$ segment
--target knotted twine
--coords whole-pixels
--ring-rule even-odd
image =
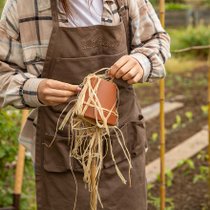
[[[63,110],[59,118],[57,123],[55,135],[50,145],[47,145],[50,147],[55,140],[58,130],[63,130],[65,126],[68,126],[70,147],[69,154],[70,161],[69,165],[75,181],[76,187],[76,193],[75,197],[74,210],[76,209],[76,204],[78,193],[78,189],[76,177],[73,170],[72,163],[72,158],[76,159],[82,166],[84,173],[83,180],[90,193],[90,210],[97,210],[97,201],[99,201],[103,209],[103,205],[100,197],[98,188],[99,184],[100,176],[103,166],[103,160],[108,152],[108,147],[117,174],[123,183],[126,184],[127,182],[117,165],[113,151],[112,143],[110,134],[112,133],[112,138],[114,134],[128,163],[129,184],[130,182],[131,184],[130,171],[132,167],[130,154],[125,143],[122,131],[115,125],[108,124],[108,120],[111,114],[116,116],[118,119],[118,113],[116,108],[119,97],[118,97],[110,110],[105,109],[101,104],[97,94],[102,79],[113,81],[107,77],[107,73],[99,74],[98,73],[108,69],[102,69],[85,77],[81,85],[82,89],[76,100],[70,102]],[[95,120],[85,117],[85,111],[92,106],[95,111]],[[97,78],[95,86],[93,86],[91,82],[93,78]],[[61,124],[60,123],[61,116],[68,111]],[[72,102],[76,102],[71,109],[67,111],[68,108]],[[88,100],[84,100],[87,92],[89,96]],[[106,146],[106,150],[104,153],[104,143]]]

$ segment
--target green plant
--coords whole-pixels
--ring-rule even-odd
[[[208,179],[209,169],[207,166],[200,166],[199,169],[199,174],[196,174],[193,179],[193,183],[197,183],[199,181],[207,182]]]
[[[155,133],[152,133],[151,141],[154,143],[158,140],[158,136],[159,136],[157,132],[153,132]]]
[[[0,0],[0,15],[1,13],[1,12],[5,3],[5,0]]]
[[[184,167],[184,175],[188,175],[191,171],[195,169],[195,165],[192,159],[188,159],[184,160],[181,160],[177,165],[178,169],[180,167]]]
[[[165,0],[166,3],[185,3],[185,0]]]
[[[201,210],[209,210],[210,204],[209,200],[207,203],[205,203],[201,204]]]
[[[160,209],[160,197],[153,196],[152,194],[148,194],[148,203],[155,207],[157,210]],[[174,202],[172,198],[166,198],[165,202],[166,204],[165,210],[174,210],[175,206],[174,208]]]
[[[19,125],[18,120],[16,121],[13,120],[19,118],[19,114],[18,112],[13,110],[5,109],[0,112],[0,140],[1,138],[0,145],[0,167],[1,171],[0,176],[0,204],[9,205],[10,205],[12,201],[12,197],[10,196],[12,191],[12,187],[14,184],[14,176],[13,178],[14,171],[14,167],[16,163],[15,161],[15,157],[17,153],[17,136],[19,132]]]
[[[208,6],[210,6],[210,0],[204,0],[204,3]]]
[[[174,45],[175,49],[180,49],[195,46],[205,46],[210,44],[210,26],[206,26],[201,24],[196,27],[191,27],[190,25],[187,29],[186,28],[184,33],[182,33],[182,30],[179,34],[177,33],[176,35],[178,40],[176,45],[175,47]],[[192,56],[196,56],[202,58],[207,58],[209,51],[208,49],[203,49],[199,50],[192,50],[187,53],[188,54]],[[179,55],[183,56],[183,53],[179,54]],[[187,37],[186,35],[187,33]]]
[[[147,190],[148,192],[153,189],[154,185],[155,184],[149,183],[147,185]]]
[[[203,105],[202,107],[201,105],[201,110],[204,115],[208,115],[208,105]]]
[[[173,183],[174,174],[173,173],[171,170],[167,170],[166,173],[166,185],[167,187],[171,187]]]
[[[187,160],[182,160],[178,163],[178,167],[180,167],[184,165],[186,165],[190,168],[188,169],[195,169],[195,167],[194,163],[192,159],[185,159]]]
[[[152,183],[148,184],[147,183],[148,199],[148,203],[150,204],[157,209],[160,209],[160,197],[154,196],[151,191],[154,188],[154,184],[150,184]],[[174,203],[172,198],[166,198],[166,205],[165,210],[174,210]]]
[[[157,1],[159,0],[150,0],[150,1],[153,6],[157,6],[158,2]]]
[[[196,156],[198,160],[205,161],[209,160],[208,159],[208,155],[205,151],[201,151],[196,155],[198,156]]]
[[[171,187],[173,183],[173,181],[174,175],[172,171],[168,169],[168,171],[167,169],[165,173],[166,181],[166,185],[167,187]],[[157,180],[160,181],[160,175],[158,175]]]
[[[190,122],[192,121],[193,117],[193,113],[189,111],[184,113],[186,114],[185,115]]]
[[[181,127],[182,121],[182,120],[180,115],[176,115],[176,117],[175,121],[172,126],[172,129],[178,129],[176,128]]]
[[[147,199],[149,204],[150,204],[158,210],[159,208],[160,210],[160,197],[153,195],[151,191],[154,189],[154,184],[148,183],[150,184],[147,184],[148,199]],[[172,198],[166,198],[166,205],[165,210],[174,210],[175,206],[174,208],[174,202]]]
[[[14,177],[16,164],[16,160],[18,145],[18,136],[20,131],[21,111],[11,108],[6,109],[2,109],[0,113],[0,172],[1,170],[0,177],[0,207],[5,206],[11,206],[12,202],[12,196],[14,184]],[[25,164],[25,169],[23,185],[23,192],[21,196],[21,210],[35,210],[35,206],[34,179],[34,173],[33,166],[30,159],[26,157]]]
[[[186,10],[191,8],[191,6],[189,5],[184,4],[180,3],[166,3],[166,8],[165,6],[167,12],[168,11],[172,11],[177,10],[175,11],[180,10]]]

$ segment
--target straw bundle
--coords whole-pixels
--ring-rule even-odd
[[[70,158],[70,167],[76,182],[76,177],[72,168],[71,158],[75,158],[82,165],[84,173],[83,180],[87,187],[90,193],[90,210],[97,210],[97,202],[98,200],[103,208],[103,205],[99,194],[98,187],[103,164],[103,160],[108,151],[103,151],[104,145],[105,143],[107,150],[109,147],[110,152],[117,174],[124,184],[127,182],[117,165],[113,152],[111,138],[110,134],[115,135],[122,150],[128,162],[129,168],[129,175],[132,167],[130,154],[126,146],[122,131],[117,127],[118,113],[117,114],[118,89],[112,80],[107,78],[106,74],[101,74],[93,73],[84,78],[82,85],[81,83],[82,89],[74,105],[66,114],[60,126],[58,121],[57,129],[63,130],[65,126],[68,126],[70,134],[72,134],[71,139],[69,134],[70,146],[69,156]],[[103,84],[106,84],[106,87],[112,87],[112,91],[109,93],[113,95],[113,86],[115,90],[116,96],[112,103],[109,103],[109,108],[105,107],[103,97],[99,92],[107,91],[109,88],[104,89]],[[67,105],[62,114],[67,110],[69,105]],[[76,199],[75,201],[74,210],[76,207]]]

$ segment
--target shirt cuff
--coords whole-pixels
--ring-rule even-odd
[[[45,105],[43,104],[39,101],[37,92],[38,88],[38,87],[40,83],[43,79],[37,78],[30,78],[25,82],[23,86],[22,95],[25,105],[32,108],[43,106]]]
[[[134,53],[129,55],[131,56],[137,60],[141,66],[143,70],[143,75],[140,81],[138,82],[147,82],[148,80],[148,78],[150,74],[151,68],[152,68],[150,60],[143,54],[139,53]]]

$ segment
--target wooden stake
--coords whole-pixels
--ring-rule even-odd
[[[160,170],[161,168],[160,177],[160,210],[164,210],[165,208],[165,199],[166,195],[165,184],[165,116],[164,111],[165,93],[165,81],[166,80],[162,79],[160,81]],[[163,27],[165,27],[165,0],[160,0],[160,6],[159,4],[160,10],[160,20]]]
[[[17,162],[15,178],[14,195],[14,199],[13,204],[15,208],[15,210],[19,210],[20,198],[21,193],[22,189],[23,176],[24,170],[25,152],[25,148],[21,145],[19,145],[18,155]],[[24,125],[28,115],[28,110],[23,110],[22,117],[21,129],[23,128],[23,124]]]

